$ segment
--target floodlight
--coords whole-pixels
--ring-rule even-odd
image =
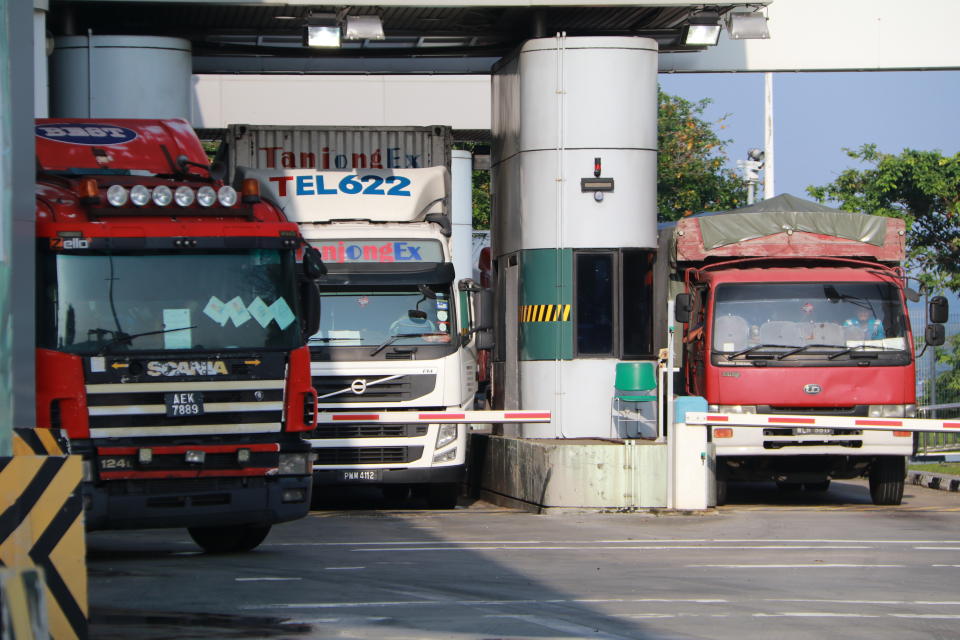
[[[344,39],[349,40],[376,40],[381,41],[385,39],[382,22],[380,17],[376,15],[347,15],[346,20]]]
[[[334,14],[319,14],[307,16],[306,25],[304,35],[304,45],[310,47],[336,48],[340,47],[340,27]]]
[[[703,11],[691,16],[681,30],[681,44],[688,46],[712,46],[717,44],[721,28],[719,21],[719,15],[713,11]]]
[[[728,34],[731,39],[769,39],[768,18],[760,12],[731,12],[726,17],[726,23]]]

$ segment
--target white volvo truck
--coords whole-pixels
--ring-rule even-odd
[[[321,280],[322,330],[310,339],[313,384],[317,390],[320,418],[317,430],[308,436],[315,452],[314,477],[320,494],[323,486],[365,483],[380,485],[387,497],[403,497],[410,490],[423,495],[432,508],[454,508],[465,471],[468,427],[464,420],[476,417],[476,423],[513,420],[501,412],[472,412],[476,386],[477,343],[489,337],[474,311],[485,307],[480,288],[468,279],[455,281],[449,208],[450,175],[444,166],[426,168],[382,170],[357,169],[341,171],[237,169],[237,176],[259,178],[263,190],[300,226],[303,237],[321,252],[329,273]]]

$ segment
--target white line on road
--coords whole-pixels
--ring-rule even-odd
[[[879,614],[843,613],[821,612],[780,612],[778,613],[755,613],[751,616],[759,618],[772,617],[784,617],[825,618],[878,618],[883,616]]]
[[[594,546],[583,544],[574,546],[559,546],[519,547],[507,545],[485,546],[471,546],[449,547],[444,546],[389,548],[361,548],[353,549],[354,552],[385,552],[396,553],[400,552],[471,551],[490,551],[521,550],[526,552],[533,551],[551,551],[558,550],[573,551],[596,550],[622,551],[629,550],[642,550],[646,551],[657,550],[722,550],[726,551],[737,550],[864,550],[872,547],[861,545],[743,545],[738,546],[724,545],[689,545],[681,546],[659,545],[643,545],[621,546],[606,545]]]
[[[337,570],[361,570],[367,568],[364,566],[344,566],[340,567],[326,567],[323,569],[332,571]]]
[[[592,599],[556,599],[534,600],[417,600],[395,601],[355,602],[289,603],[281,603],[243,606],[239,608],[248,610],[271,609],[326,609],[372,607],[457,605],[468,606],[501,606],[559,604],[603,604],[618,603],[637,604],[641,603],[696,604],[727,604],[728,600],[720,598],[620,598]]]
[[[960,550],[960,547],[956,546],[915,546],[914,549],[917,550],[932,550],[936,551],[955,550],[953,551]]]
[[[895,564],[868,564],[824,563],[812,563],[810,564],[691,564],[685,566],[693,568],[719,568],[742,569],[772,569],[795,568],[902,568],[907,565]]]
[[[303,579],[300,577],[275,577],[266,576],[262,577],[239,577],[235,578],[235,581],[242,582],[267,581],[299,581]]]
[[[589,540],[482,540],[477,539],[444,541],[440,540],[428,542],[435,545],[537,545],[543,544],[562,545],[570,545],[593,544],[598,545],[621,544],[665,545],[718,544],[736,544],[740,543],[759,544],[844,544],[871,545],[880,544],[903,545],[960,545],[960,540],[915,540],[837,539],[725,539],[611,539]],[[260,546],[386,546],[423,545],[426,540],[414,541],[385,541],[363,542],[352,541],[336,542],[301,542],[269,543]]]

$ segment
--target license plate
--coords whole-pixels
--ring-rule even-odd
[[[204,414],[204,405],[202,392],[176,392],[164,394],[167,417],[177,417],[198,416]]]
[[[833,435],[833,429],[829,428],[812,428],[798,427],[794,429],[795,435]]]
[[[378,469],[372,470],[343,470],[341,473],[341,480],[347,482],[376,482],[382,480],[382,470]]]

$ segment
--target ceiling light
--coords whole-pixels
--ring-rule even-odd
[[[719,16],[716,12],[708,11],[703,11],[691,16],[681,30],[681,44],[688,46],[711,46],[717,44],[721,28],[719,21]]]
[[[349,40],[377,40],[381,41],[385,39],[382,22],[380,17],[376,15],[357,15],[359,16],[347,15],[346,22],[344,39]]]
[[[340,47],[340,27],[334,14],[319,14],[307,16],[304,36],[304,45],[310,47],[315,47],[336,48]]]
[[[766,39],[770,37],[769,33],[767,17],[759,12],[730,12],[726,18],[726,23],[728,34],[731,39]]]

